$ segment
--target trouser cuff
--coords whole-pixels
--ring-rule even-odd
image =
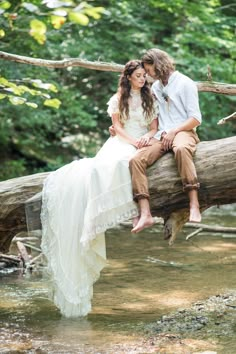
[[[198,190],[200,187],[200,183],[196,182],[198,183],[192,184],[186,184],[188,183],[183,184],[183,191],[187,192],[193,190]]]
[[[137,202],[141,199],[148,199],[148,201],[150,197],[149,194],[143,193],[139,193],[141,194],[134,194],[133,200],[136,202]]]

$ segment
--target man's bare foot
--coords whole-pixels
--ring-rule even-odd
[[[133,224],[133,228],[136,228],[134,227],[138,224],[140,217],[141,216],[137,216],[133,218],[132,223]]]
[[[199,208],[200,207],[194,206],[192,207],[190,207],[190,214],[189,221],[192,222],[197,222],[195,223],[201,222],[201,214]]]
[[[133,233],[137,233],[143,230],[144,229],[149,227],[153,225],[155,222],[152,216],[148,216],[144,215],[146,216],[141,216],[136,225],[131,231]]]

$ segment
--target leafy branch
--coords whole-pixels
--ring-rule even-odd
[[[51,83],[44,83],[40,80],[30,79],[28,78],[20,80],[14,80],[10,81],[3,77],[0,77],[0,100],[4,99],[8,99],[12,105],[20,105],[24,104],[32,108],[36,108],[39,106],[34,102],[28,101],[28,96],[37,96],[41,97],[44,101],[44,105],[55,108],[59,108],[61,103],[59,99],[52,99],[48,92],[52,92],[56,93],[58,91],[55,85]],[[18,84],[14,82],[20,83]]]

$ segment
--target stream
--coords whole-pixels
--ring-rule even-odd
[[[39,267],[32,272],[16,270],[8,273],[4,271],[0,271],[0,353],[40,353],[71,354],[77,353],[96,354],[135,354],[140,353],[191,354],[201,353],[236,354],[236,234],[202,232],[186,241],[186,236],[195,230],[185,227],[178,236],[173,246],[169,247],[167,241],[163,239],[162,228],[159,224],[155,226],[136,235],[131,235],[129,227],[125,226],[110,230],[106,233],[107,253],[108,263],[94,287],[93,310],[86,318],[70,319],[63,318],[54,305],[48,299],[47,281],[43,275],[43,267]],[[212,225],[231,226],[236,227],[236,205],[218,207],[213,207],[204,212],[202,223]],[[9,253],[16,252],[13,245]]]

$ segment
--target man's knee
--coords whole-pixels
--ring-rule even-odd
[[[147,166],[147,159],[143,156],[142,155],[142,154],[137,153],[130,159],[129,164],[129,166],[131,170],[136,169],[141,167],[146,168]]]
[[[173,148],[173,149],[176,159],[180,158],[178,157],[183,157],[190,154],[192,155],[191,150],[188,145],[180,145]]]

